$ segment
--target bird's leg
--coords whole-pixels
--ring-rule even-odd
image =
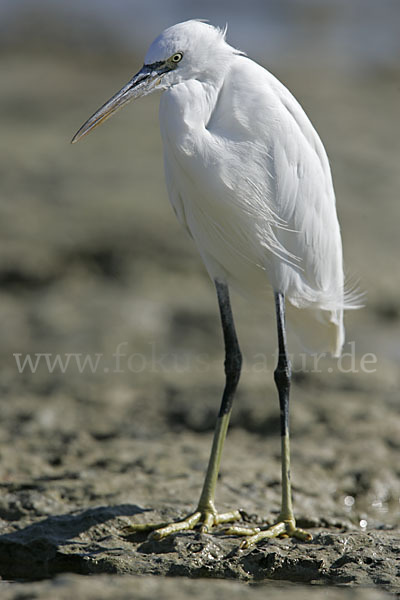
[[[194,528],[199,525],[202,532],[209,531],[212,526],[237,520],[241,518],[239,510],[222,513],[217,513],[214,502],[216,485],[219,471],[223,447],[230,418],[234,395],[239,381],[242,361],[242,357],[236,334],[229,296],[229,290],[226,284],[216,280],[215,282],[222,325],[225,349],[225,369],[226,381],[219,413],[217,419],[209,462],[199,502],[196,510],[183,520],[171,523],[159,523],[130,525],[125,529],[130,532],[147,531],[154,531],[150,536],[154,539],[161,539],[173,533]]]
[[[228,286],[216,280],[216,287],[225,346],[225,369],[226,381],[219,413],[217,420],[209,462],[203,487],[197,510],[206,516],[201,529],[208,529],[210,525],[236,520],[240,518],[240,511],[218,514],[214,506],[215,491],[220,465],[223,447],[230,418],[234,396],[239,381],[242,362],[242,357],[236,334],[230,302]]]
[[[287,352],[285,318],[285,304],[284,295],[278,291],[275,296],[278,335],[279,355],[278,364],[274,373],[274,377],[278,392],[280,408],[281,438],[282,497],[281,511],[276,524],[266,529],[254,529],[248,531],[249,537],[242,542],[241,547],[246,548],[264,539],[282,536],[294,537],[303,540],[312,540],[312,535],[301,529],[297,528],[293,512],[290,473],[290,452],[289,429],[289,397],[291,377],[291,365]],[[232,527],[227,531],[230,533],[243,534],[247,533],[241,528]]]

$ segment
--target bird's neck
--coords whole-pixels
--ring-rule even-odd
[[[169,88],[162,94],[160,106],[160,125],[163,142],[171,144],[186,157],[194,155],[206,149],[205,142],[209,134],[207,128],[218,103],[218,99],[224,84],[224,78],[220,77],[217,81],[208,79],[195,78],[180,82]]]
[[[202,125],[206,127],[215,108],[222,85],[222,80],[218,85],[205,81],[201,81],[197,79],[193,79],[185,82],[177,91],[176,98],[179,105],[179,110],[181,118],[187,127],[197,129]]]

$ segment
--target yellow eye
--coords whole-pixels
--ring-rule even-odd
[[[183,57],[183,54],[180,52],[178,52],[173,55],[170,60],[174,63],[176,63],[180,62]]]

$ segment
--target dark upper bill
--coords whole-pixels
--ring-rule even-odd
[[[91,131],[106,120],[131,100],[150,93],[156,86],[161,75],[167,71],[168,69],[160,64],[146,65],[119,91],[99,109],[85,122],[72,139],[70,143],[76,143]]]

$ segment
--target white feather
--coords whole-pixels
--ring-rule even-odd
[[[167,185],[171,202],[180,221],[189,232],[212,278],[222,278],[243,293],[257,295],[268,294],[268,283],[276,291],[283,292],[293,308],[307,310],[308,315],[313,315],[316,330],[323,329],[317,347],[339,354],[344,341],[343,309],[355,307],[345,294],[340,230],[336,213],[334,192],[328,159],[318,135],[300,105],[291,94],[273,75],[228,45],[220,33],[209,25],[193,22],[191,58],[161,96],[160,119]],[[197,46],[194,42],[199,34],[199,26],[203,42]],[[181,46],[174,39],[175,49]],[[179,36],[179,29],[172,36]]]

